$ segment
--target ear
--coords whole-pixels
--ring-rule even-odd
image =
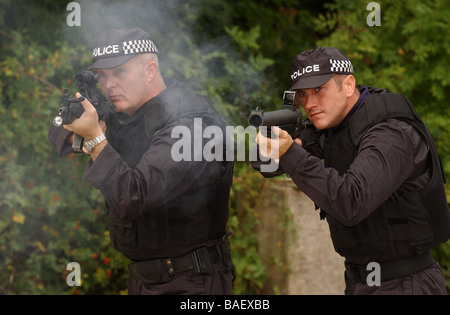
[[[356,80],[354,76],[353,75],[349,75],[344,79],[343,84],[344,90],[346,93],[347,97],[351,97],[354,94],[356,86]]]
[[[158,72],[158,66],[156,62],[154,61],[149,61],[144,67],[144,74],[146,78],[147,82],[151,82],[154,79]]]

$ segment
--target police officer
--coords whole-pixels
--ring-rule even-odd
[[[205,98],[191,92],[174,79],[161,76],[158,59],[158,49],[142,29],[106,30],[96,39],[90,67],[98,74],[100,86],[107,99],[115,106],[116,113],[109,116],[105,124],[98,120],[97,112],[87,99],[80,103],[85,110],[80,118],[62,128],[51,127],[49,138],[57,147],[60,157],[71,153],[71,138],[74,132],[84,138],[84,152],[92,158],[82,178],[101,191],[107,204],[112,245],[130,259],[128,294],[231,294],[233,270],[228,239],[229,232],[225,230],[229,214],[229,194],[232,181],[233,162],[193,158],[177,161],[171,156],[173,144],[180,139],[171,135],[175,126],[183,126],[193,134],[194,123],[198,129],[213,126],[224,129],[224,124],[218,113]]]
[[[321,47],[298,54],[291,64],[292,87],[309,120],[314,124],[316,135],[324,135],[315,141],[323,151],[315,157],[308,148],[302,146],[305,139],[292,139],[286,131],[274,127],[273,132],[280,138],[276,139],[265,138],[260,132],[257,137],[260,153],[279,162],[277,174],[262,174],[268,177],[286,172],[299,188],[309,196],[321,210],[321,217],[327,220],[335,250],[346,259],[345,266],[346,294],[446,294],[444,278],[439,266],[432,259],[431,248],[450,239],[450,223],[449,212],[443,184],[444,180],[439,158],[431,136],[411,104],[404,96],[381,89],[356,85],[351,62],[340,50],[330,47]],[[378,283],[374,269],[379,271]]]

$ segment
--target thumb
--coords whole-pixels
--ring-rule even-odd
[[[279,127],[273,126],[272,125],[272,130],[273,134],[277,137],[279,136],[280,132],[281,129]]]
[[[287,131],[284,130],[278,127],[274,126],[273,125],[272,130],[273,134],[278,138],[282,138],[282,139],[290,137],[290,136]]]

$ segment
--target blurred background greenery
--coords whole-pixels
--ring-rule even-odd
[[[282,92],[290,87],[289,65],[298,52],[320,46],[335,46],[347,54],[353,63],[358,83],[384,88],[403,94],[412,101],[428,126],[437,144],[447,178],[450,178],[450,109],[447,102],[450,97],[450,7],[447,0],[417,0],[377,1],[381,9],[381,25],[370,27],[367,23],[369,1],[266,0],[128,1],[78,1],[81,9],[81,26],[68,26],[66,19],[70,12],[66,9],[69,1],[51,0],[0,0],[0,294],[126,294],[128,261],[111,248],[107,226],[107,220],[101,194],[81,180],[87,160],[87,156],[73,155],[59,160],[54,149],[47,139],[48,128],[59,107],[61,87],[74,87],[72,80],[75,73],[89,64],[93,40],[102,31],[111,28],[139,27],[147,31],[160,50],[160,59],[163,75],[172,76],[198,92],[207,95],[229,124],[246,126],[249,111],[257,106],[265,110],[280,109]],[[233,294],[256,294],[273,290],[265,287],[268,275],[258,253],[258,239],[253,235],[259,224],[255,206],[268,181],[251,169],[248,162],[237,162],[230,203],[233,255],[238,275]],[[440,263],[450,289],[450,244],[446,243],[434,250],[434,254]],[[68,287],[66,264],[75,260],[81,265],[82,286]]]

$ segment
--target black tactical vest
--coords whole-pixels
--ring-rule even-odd
[[[229,194],[232,181],[233,162],[224,162],[226,170],[222,177],[214,184],[191,190],[150,211],[145,215],[132,222],[119,220],[109,211],[109,224],[111,239],[115,248],[133,260],[147,259],[164,253],[172,254],[168,245],[176,243],[179,249],[183,247],[187,248],[192,245],[205,243],[209,240],[215,240],[220,238],[224,235],[229,213]],[[146,103],[132,116],[123,121],[111,119],[108,125],[107,137],[109,142],[127,163],[130,168],[134,168],[147,150],[156,132],[168,124],[172,123],[180,118],[188,118],[201,117],[204,124],[218,126],[225,129],[224,123],[205,97],[201,97],[175,84]]]
[[[431,178],[427,186],[422,189],[404,194],[396,200],[389,198],[368,217],[357,225],[349,227],[342,224],[328,214],[326,216],[335,250],[344,257],[353,256],[364,256],[382,253],[390,248],[394,241],[408,241],[413,251],[417,253],[421,253],[450,238],[450,217],[443,183],[444,177],[440,161],[433,140],[426,127],[408,100],[400,94],[391,93],[386,90],[372,90],[372,95],[358,108],[345,125],[334,134],[326,138],[324,148],[325,154],[324,159],[326,167],[331,167],[337,170],[342,174],[346,173],[357,154],[360,142],[366,132],[370,127],[393,118],[404,121],[413,126],[428,145],[430,151],[428,165],[431,169]]]

